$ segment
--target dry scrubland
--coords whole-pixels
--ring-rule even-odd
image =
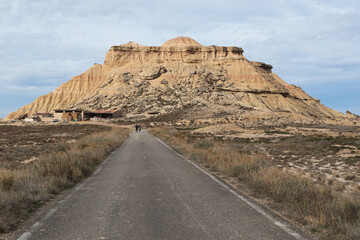
[[[1,163],[0,172],[0,232],[7,232],[14,229],[35,210],[42,205],[56,194],[63,190],[73,186],[91,173],[96,166],[112,151],[120,145],[128,136],[128,130],[119,128],[112,129],[98,126],[65,126],[59,125],[58,127],[50,126],[38,126],[18,127],[24,132],[20,133],[18,129],[12,128],[8,131],[18,133],[9,135],[4,142],[11,142],[10,138],[15,138],[14,144],[18,146],[8,146],[16,152],[24,142],[28,144],[34,140],[34,146],[42,145],[37,141],[43,139],[47,139],[46,136],[53,140],[51,144],[46,143],[40,147],[35,160],[24,163],[24,159],[34,155],[32,151],[29,156],[18,155],[13,163],[9,158]],[[25,135],[33,136],[35,139],[28,139]],[[54,136],[58,135],[63,136],[54,140]],[[10,126],[2,126],[3,130]],[[86,134],[80,138],[81,133]],[[3,134],[1,139],[4,140]]]
[[[153,133],[193,160],[214,171],[231,181],[235,180],[235,184],[241,189],[280,212],[287,217],[299,223],[322,239],[360,239],[360,196],[357,189],[346,193],[337,187],[327,182],[321,181],[315,181],[310,177],[292,172],[280,165],[278,160],[269,154],[266,150],[270,145],[275,153],[289,144],[289,139],[285,140],[280,144],[281,140],[271,141],[264,137],[262,145],[259,140],[240,139],[225,140],[218,135],[218,140],[208,140],[198,134],[194,138],[193,130],[199,127],[189,127],[177,129],[164,127],[151,130]],[[348,142],[352,139],[335,138],[331,139],[327,136],[307,137],[301,138],[306,142],[302,143],[299,135],[292,148],[286,147],[284,151],[290,150],[302,152],[315,151],[317,155],[324,152],[314,150],[333,142],[342,140]],[[277,153],[277,157],[282,154]]]
[[[219,124],[221,125],[203,126],[197,126],[195,130],[188,127],[178,127],[177,129],[183,133],[195,137],[215,139],[236,142],[238,146],[249,151],[260,150],[271,158],[274,165],[283,170],[306,176],[319,183],[331,185],[340,192],[355,192],[360,190],[360,132],[359,128],[352,126],[320,125],[308,125],[276,127],[269,127],[246,128],[238,126],[234,124]]]
[[[38,124],[30,124],[24,125],[19,126],[15,125],[0,125],[0,167],[5,168],[16,168],[31,161],[35,161],[40,155],[53,152],[57,142],[66,142],[70,144],[84,135],[102,131],[110,130],[110,128],[105,126],[93,125],[65,124],[44,125]]]

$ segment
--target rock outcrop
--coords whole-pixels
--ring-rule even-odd
[[[157,78],[161,76],[161,74],[166,73],[167,71],[165,67],[160,65],[160,66],[149,67],[147,68],[142,69],[140,73],[139,74],[140,79],[145,80],[152,80]]]
[[[243,55],[243,49],[238,47],[204,46],[190,38],[179,37],[168,41],[159,47],[145,46],[132,42],[118,46],[112,46],[106,54],[104,65],[97,64],[92,67],[82,74],[63,84],[53,92],[40,97],[33,102],[8,115],[5,119],[14,119],[25,114],[31,115],[37,112],[50,112],[57,108],[80,108],[90,110],[98,110],[117,109],[122,110],[125,116],[141,115],[144,119],[174,113],[185,112],[196,117],[215,117],[231,115],[265,114],[289,113],[302,119],[322,119],[334,121],[349,119],[346,115],[326,107],[318,100],[308,95],[299,87],[287,84],[276,74],[272,72],[272,65],[247,60]]]

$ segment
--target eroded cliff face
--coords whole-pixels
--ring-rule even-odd
[[[53,92],[40,97],[33,102],[10,114],[6,119],[14,119],[26,113],[30,115],[39,112],[50,112],[57,108],[81,108],[89,110],[95,110],[120,109],[129,118],[134,115],[142,115],[144,119],[176,112],[185,112],[196,117],[203,115],[207,117],[216,117],[222,115],[235,115],[279,113],[287,113],[307,119],[325,119],[335,121],[342,119],[346,119],[345,115],[324,106],[316,99],[308,95],[299,87],[287,84],[277,75],[272,72],[272,66],[264,63],[249,61],[243,55],[243,49],[235,47],[203,46],[191,38],[180,37],[168,41],[159,47],[145,46],[132,42],[118,46],[113,46],[106,54],[104,65],[97,64],[82,74],[63,84]]]
[[[16,111],[8,115],[4,120],[15,119],[22,116],[26,114],[30,116],[38,112],[51,112],[55,109],[62,108],[67,108],[71,104],[75,103],[81,99],[89,97],[92,95],[107,76],[103,65],[97,64],[90,68],[85,72],[79,75],[74,77],[69,81],[63,84],[53,92],[39,97],[33,102],[24,106]]]

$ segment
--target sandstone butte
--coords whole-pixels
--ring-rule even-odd
[[[352,125],[358,117],[352,114],[343,114],[325,106],[317,99],[310,96],[297,86],[288,84],[272,71],[272,66],[261,62],[250,61],[243,56],[243,49],[238,47],[204,46],[189,37],[177,37],[166,42],[160,46],[143,46],[134,42],[130,42],[119,46],[112,46],[106,54],[104,64],[96,64],[83,73],[64,83],[54,91],[46,95],[39,97],[33,102],[8,115],[4,120],[17,119],[25,114],[32,115],[38,112],[51,112],[55,109],[114,110],[121,110],[126,118],[130,119],[136,116],[144,119],[171,116],[175,119],[193,119],[202,118],[223,119],[248,122],[254,121],[271,124],[295,122],[296,123],[323,123]]]

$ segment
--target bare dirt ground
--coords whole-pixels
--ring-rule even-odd
[[[0,168],[16,168],[28,163],[36,160],[38,156],[51,152],[57,147],[61,147],[61,143],[70,143],[84,135],[107,130],[109,129],[109,127],[96,125],[78,124],[74,123],[68,124],[55,123],[57,124],[22,124],[0,125]]]
[[[316,126],[289,126],[281,128],[244,128],[235,124],[217,124],[219,125],[201,126],[178,126],[177,129],[191,136],[198,138],[212,138],[223,141],[227,141],[235,148],[240,148],[250,152],[259,151],[264,152],[272,158],[277,167],[300,175],[308,176],[318,183],[332,185],[339,191],[343,192],[360,193],[360,130],[354,127],[322,125]]]

